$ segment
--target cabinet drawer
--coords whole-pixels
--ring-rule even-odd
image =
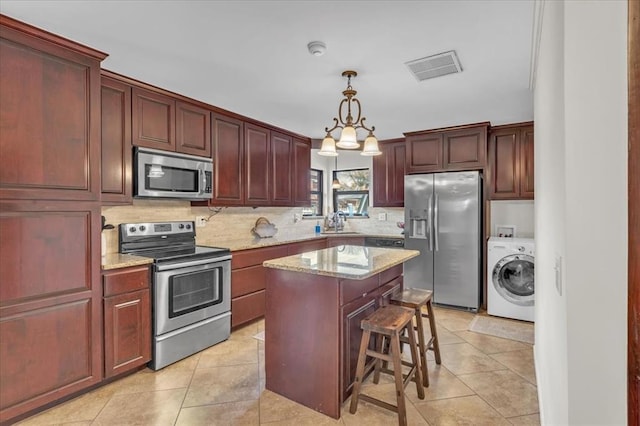
[[[380,283],[381,285],[386,283],[394,279],[399,276],[403,275],[403,264],[399,264],[380,273]]]
[[[232,253],[232,269],[237,269],[256,265],[260,265],[266,260],[287,256],[287,245],[278,245],[278,246],[255,249],[245,250]]]
[[[236,298],[232,299],[231,306],[232,318],[232,322],[231,326],[234,327],[264,316],[265,312],[265,289],[257,292]]]
[[[311,251],[321,250],[327,247],[327,242],[325,238],[321,239],[294,243],[288,245],[288,255],[291,255],[303,253]]]
[[[344,305],[376,289],[379,285],[379,275],[374,275],[374,276],[361,280],[354,280],[344,279],[340,280],[340,306]]]
[[[146,289],[149,287],[149,266],[144,266],[142,267],[124,268],[103,273],[104,293],[104,297],[111,296],[137,290]]]
[[[266,271],[264,267],[260,265],[256,265],[247,268],[232,270],[231,275],[231,297],[234,298],[261,290],[264,290],[266,286]]]

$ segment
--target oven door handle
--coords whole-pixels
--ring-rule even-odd
[[[223,257],[209,258],[200,259],[189,261],[185,261],[166,263],[155,264],[155,271],[163,271],[173,269],[185,268],[200,265],[213,264],[224,261],[231,260],[232,255],[222,256]]]

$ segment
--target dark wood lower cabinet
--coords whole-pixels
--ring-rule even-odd
[[[149,281],[149,266],[126,268],[103,272],[104,297],[104,352],[105,378],[112,377],[132,370],[147,363],[151,358],[151,311]]]
[[[387,303],[392,292],[402,287],[402,265],[397,265],[374,276],[361,280],[352,280],[267,268],[266,319],[267,324],[265,352],[266,388],[304,405],[334,418],[339,418],[341,405],[351,392],[361,337],[360,321],[375,311],[377,307]]]
[[[261,290],[256,292],[238,297],[233,299],[231,304],[232,308],[232,328],[233,328],[251,321],[255,319],[263,317],[265,313],[265,290]]]
[[[0,424],[78,392],[100,382],[103,376],[102,313],[102,290],[100,284],[99,250],[100,208],[95,202],[58,202],[26,203],[19,201],[0,201],[0,303]]]

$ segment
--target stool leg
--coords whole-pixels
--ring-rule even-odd
[[[408,335],[412,361],[415,366],[415,379],[417,392],[419,399],[424,399],[425,396],[423,384],[422,369],[425,367],[422,363],[422,353],[419,356],[419,352],[423,352],[419,349],[416,341],[415,332],[413,329],[413,325],[411,321],[407,326]]]
[[[436,360],[436,364],[441,365],[441,358],[439,345],[439,341],[437,335],[436,324],[432,304],[430,299],[427,304],[427,310],[428,314],[431,333],[433,341],[432,344]]]
[[[350,408],[350,413],[355,414],[357,409],[357,405],[363,376],[366,359],[366,351],[368,347],[371,331],[369,330],[364,330],[362,337],[361,342],[357,365],[356,372],[356,376],[354,381],[354,385],[352,394]]]
[[[393,362],[395,381],[399,426],[407,426],[406,408],[405,403],[402,367],[400,356],[400,345],[398,333],[394,333],[391,337],[391,350],[390,350]],[[352,403],[353,405],[353,398]]]
[[[419,306],[415,311],[416,325],[418,337],[418,342],[419,354],[421,363],[423,384],[424,387],[429,387],[429,378],[428,371],[427,358],[426,354],[427,350],[424,334],[424,325],[422,320],[421,309]]]
[[[383,368],[387,368],[386,362],[380,359],[376,359],[374,369],[373,383],[378,385],[379,381],[381,368],[381,363]],[[384,335],[376,335],[377,342],[376,347],[376,352],[380,353],[384,353],[385,347],[388,344]]]

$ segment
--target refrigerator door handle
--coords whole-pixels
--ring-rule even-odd
[[[434,203],[434,224],[433,231],[435,242],[435,251],[439,251],[439,241],[438,237],[439,231],[439,222],[438,218],[439,214],[438,215],[439,205],[438,195],[436,192]]]
[[[432,212],[433,204],[433,195],[429,195],[428,206],[428,211],[427,218],[428,222],[427,226],[429,234],[429,251],[433,251],[434,248],[433,243],[434,245],[433,238]]]

